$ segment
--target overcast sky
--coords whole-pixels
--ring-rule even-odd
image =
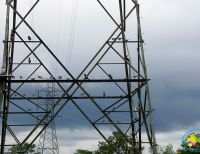
[[[200,76],[200,33],[199,29],[200,23],[200,0],[140,0],[141,6],[141,19],[143,35],[145,43],[145,56],[148,67],[148,73],[151,80],[150,84],[153,107],[155,108],[155,123],[158,139],[158,144],[162,144],[175,143],[177,148],[180,144],[183,133],[193,128],[199,128],[200,94],[200,84],[199,80]],[[69,29],[70,15],[71,11],[69,7],[72,1],[61,0],[61,7],[52,0],[48,0],[48,7],[45,7],[45,0],[38,6],[38,12],[35,10],[33,17],[29,20],[42,37],[52,49],[58,51],[56,54],[75,74],[82,68],[110,34],[112,32],[115,25],[111,23],[99,6],[96,1],[92,0],[79,1],[78,8],[75,38],[73,51],[71,55],[71,60],[67,60],[63,58],[64,51],[62,49],[67,47],[67,43],[68,39],[65,35],[69,34]],[[91,144],[96,144],[100,137],[95,135],[93,139],[86,136],[81,138],[83,139],[78,138],[65,144],[61,140],[62,150],[67,148],[69,153],[79,146],[80,147],[87,148],[88,143],[90,148],[95,147]],[[2,41],[4,37],[5,6],[4,1],[0,1],[0,40]],[[72,126],[67,126],[66,137],[69,134],[77,135],[71,130]],[[2,63],[3,47],[3,42],[0,45],[0,64]],[[170,138],[166,138],[167,134],[174,134],[173,142]],[[24,5],[24,10],[29,7],[29,2]],[[84,59],[80,54],[80,49],[81,47],[81,52],[85,54]],[[90,34],[96,34],[94,37],[88,36]],[[93,131],[88,128],[85,132]],[[96,27],[96,25],[101,25],[101,28]],[[62,122],[62,117],[57,123]],[[62,137],[59,132],[57,137]],[[76,124],[80,122],[77,118]],[[114,8],[109,4],[109,8]],[[71,114],[75,114],[72,109]],[[61,19],[58,18],[60,13]],[[111,24],[110,28],[107,24]],[[174,141],[174,136],[176,136]]]

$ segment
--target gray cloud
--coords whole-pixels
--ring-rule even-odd
[[[200,63],[199,59],[200,55],[199,51],[200,47],[199,41],[200,37],[199,27],[200,23],[200,1],[198,0],[183,1],[179,0],[160,0],[146,1],[142,0],[141,3],[142,28],[144,33],[144,39],[146,43],[145,48],[146,59],[148,66],[148,72],[151,79],[151,93],[153,106],[155,109],[155,119],[156,129],[159,131],[166,131],[174,128],[175,126],[179,128],[189,125],[194,125],[199,119],[199,102],[200,98],[199,94],[200,88],[200,82],[198,82],[200,75]],[[92,14],[96,9],[97,4],[85,6],[90,2],[84,4],[82,1],[79,5],[80,10],[77,20],[77,27],[75,35],[74,49],[72,56],[71,69],[75,75],[84,67],[87,62],[95,53],[99,49],[101,45],[108,36],[114,27],[114,24],[107,28],[107,24],[110,23],[110,19],[104,14],[102,14],[100,7],[95,14]],[[57,50],[56,44],[57,40],[51,38],[57,38],[58,29],[57,28],[58,22],[51,23],[54,18],[58,20],[56,14],[58,15],[58,6],[55,7],[51,6],[47,11],[41,10],[40,11],[42,15],[40,18],[36,11],[35,14],[35,23],[43,23],[43,17],[47,18],[43,24],[34,25],[36,29],[50,46],[53,50]],[[62,118],[58,118],[57,123],[58,127],[79,127],[81,124],[87,127],[91,126],[80,115],[75,108],[70,105],[68,106],[61,112]],[[68,20],[65,28],[63,24],[60,31],[61,35],[61,46],[60,50],[56,52],[61,59],[63,63],[66,63],[66,59],[61,57],[67,53],[62,49],[66,48],[67,40],[64,36],[64,34],[68,34]],[[4,34],[4,23],[5,9],[3,4],[0,4],[0,40],[3,40]],[[50,17],[48,15],[54,7],[56,13]],[[71,11],[67,11],[62,13],[67,15],[68,18]],[[3,45],[1,42],[0,49],[3,52]],[[97,29],[97,25],[101,25],[101,27]],[[44,4],[43,2],[40,6],[42,8]],[[64,23],[64,18],[63,18],[61,23]],[[86,18],[87,14],[90,19]],[[66,122],[63,124],[64,118]],[[2,59],[1,54],[0,59]]]

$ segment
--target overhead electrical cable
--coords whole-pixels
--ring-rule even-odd
[[[76,26],[77,15],[78,9],[78,0],[74,0],[72,4],[71,18],[70,25],[69,36],[68,41],[67,54],[66,65],[70,65],[71,61],[73,48],[74,42],[75,31],[76,29],[75,30]]]
[[[63,1],[59,0],[58,9],[58,25],[57,40],[56,51],[59,58],[60,58],[60,45],[61,47],[60,39],[61,41],[60,37],[61,31],[60,33],[61,29],[61,20],[62,6],[62,2]],[[58,72],[56,70],[60,69],[58,67],[58,63],[56,63],[55,68],[56,66],[55,72]]]

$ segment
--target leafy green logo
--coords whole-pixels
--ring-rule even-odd
[[[200,129],[194,129],[188,132],[183,136],[182,143],[183,148],[184,148],[189,151],[196,152],[200,152]]]

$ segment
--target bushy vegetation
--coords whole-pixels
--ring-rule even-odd
[[[117,154],[136,154],[138,153],[136,149],[135,150],[135,151],[132,150],[129,142],[128,142],[123,138],[119,132],[115,132],[111,135],[113,136],[108,137],[108,142],[112,145],[110,145],[106,142],[99,142],[97,150],[93,151],[79,149],[73,154]],[[184,148],[179,149],[175,151],[172,144],[169,144],[169,145],[162,147],[163,146],[158,146],[158,154],[200,154],[200,152],[194,152],[196,153],[187,150]],[[126,135],[129,140],[131,140],[131,136]],[[150,150],[149,153],[152,153]]]
[[[24,143],[26,144],[24,144],[20,146],[15,146],[9,149],[9,150],[11,153],[12,154],[40,154],[34,149],[36,149],[36,145],[34,144]]]

